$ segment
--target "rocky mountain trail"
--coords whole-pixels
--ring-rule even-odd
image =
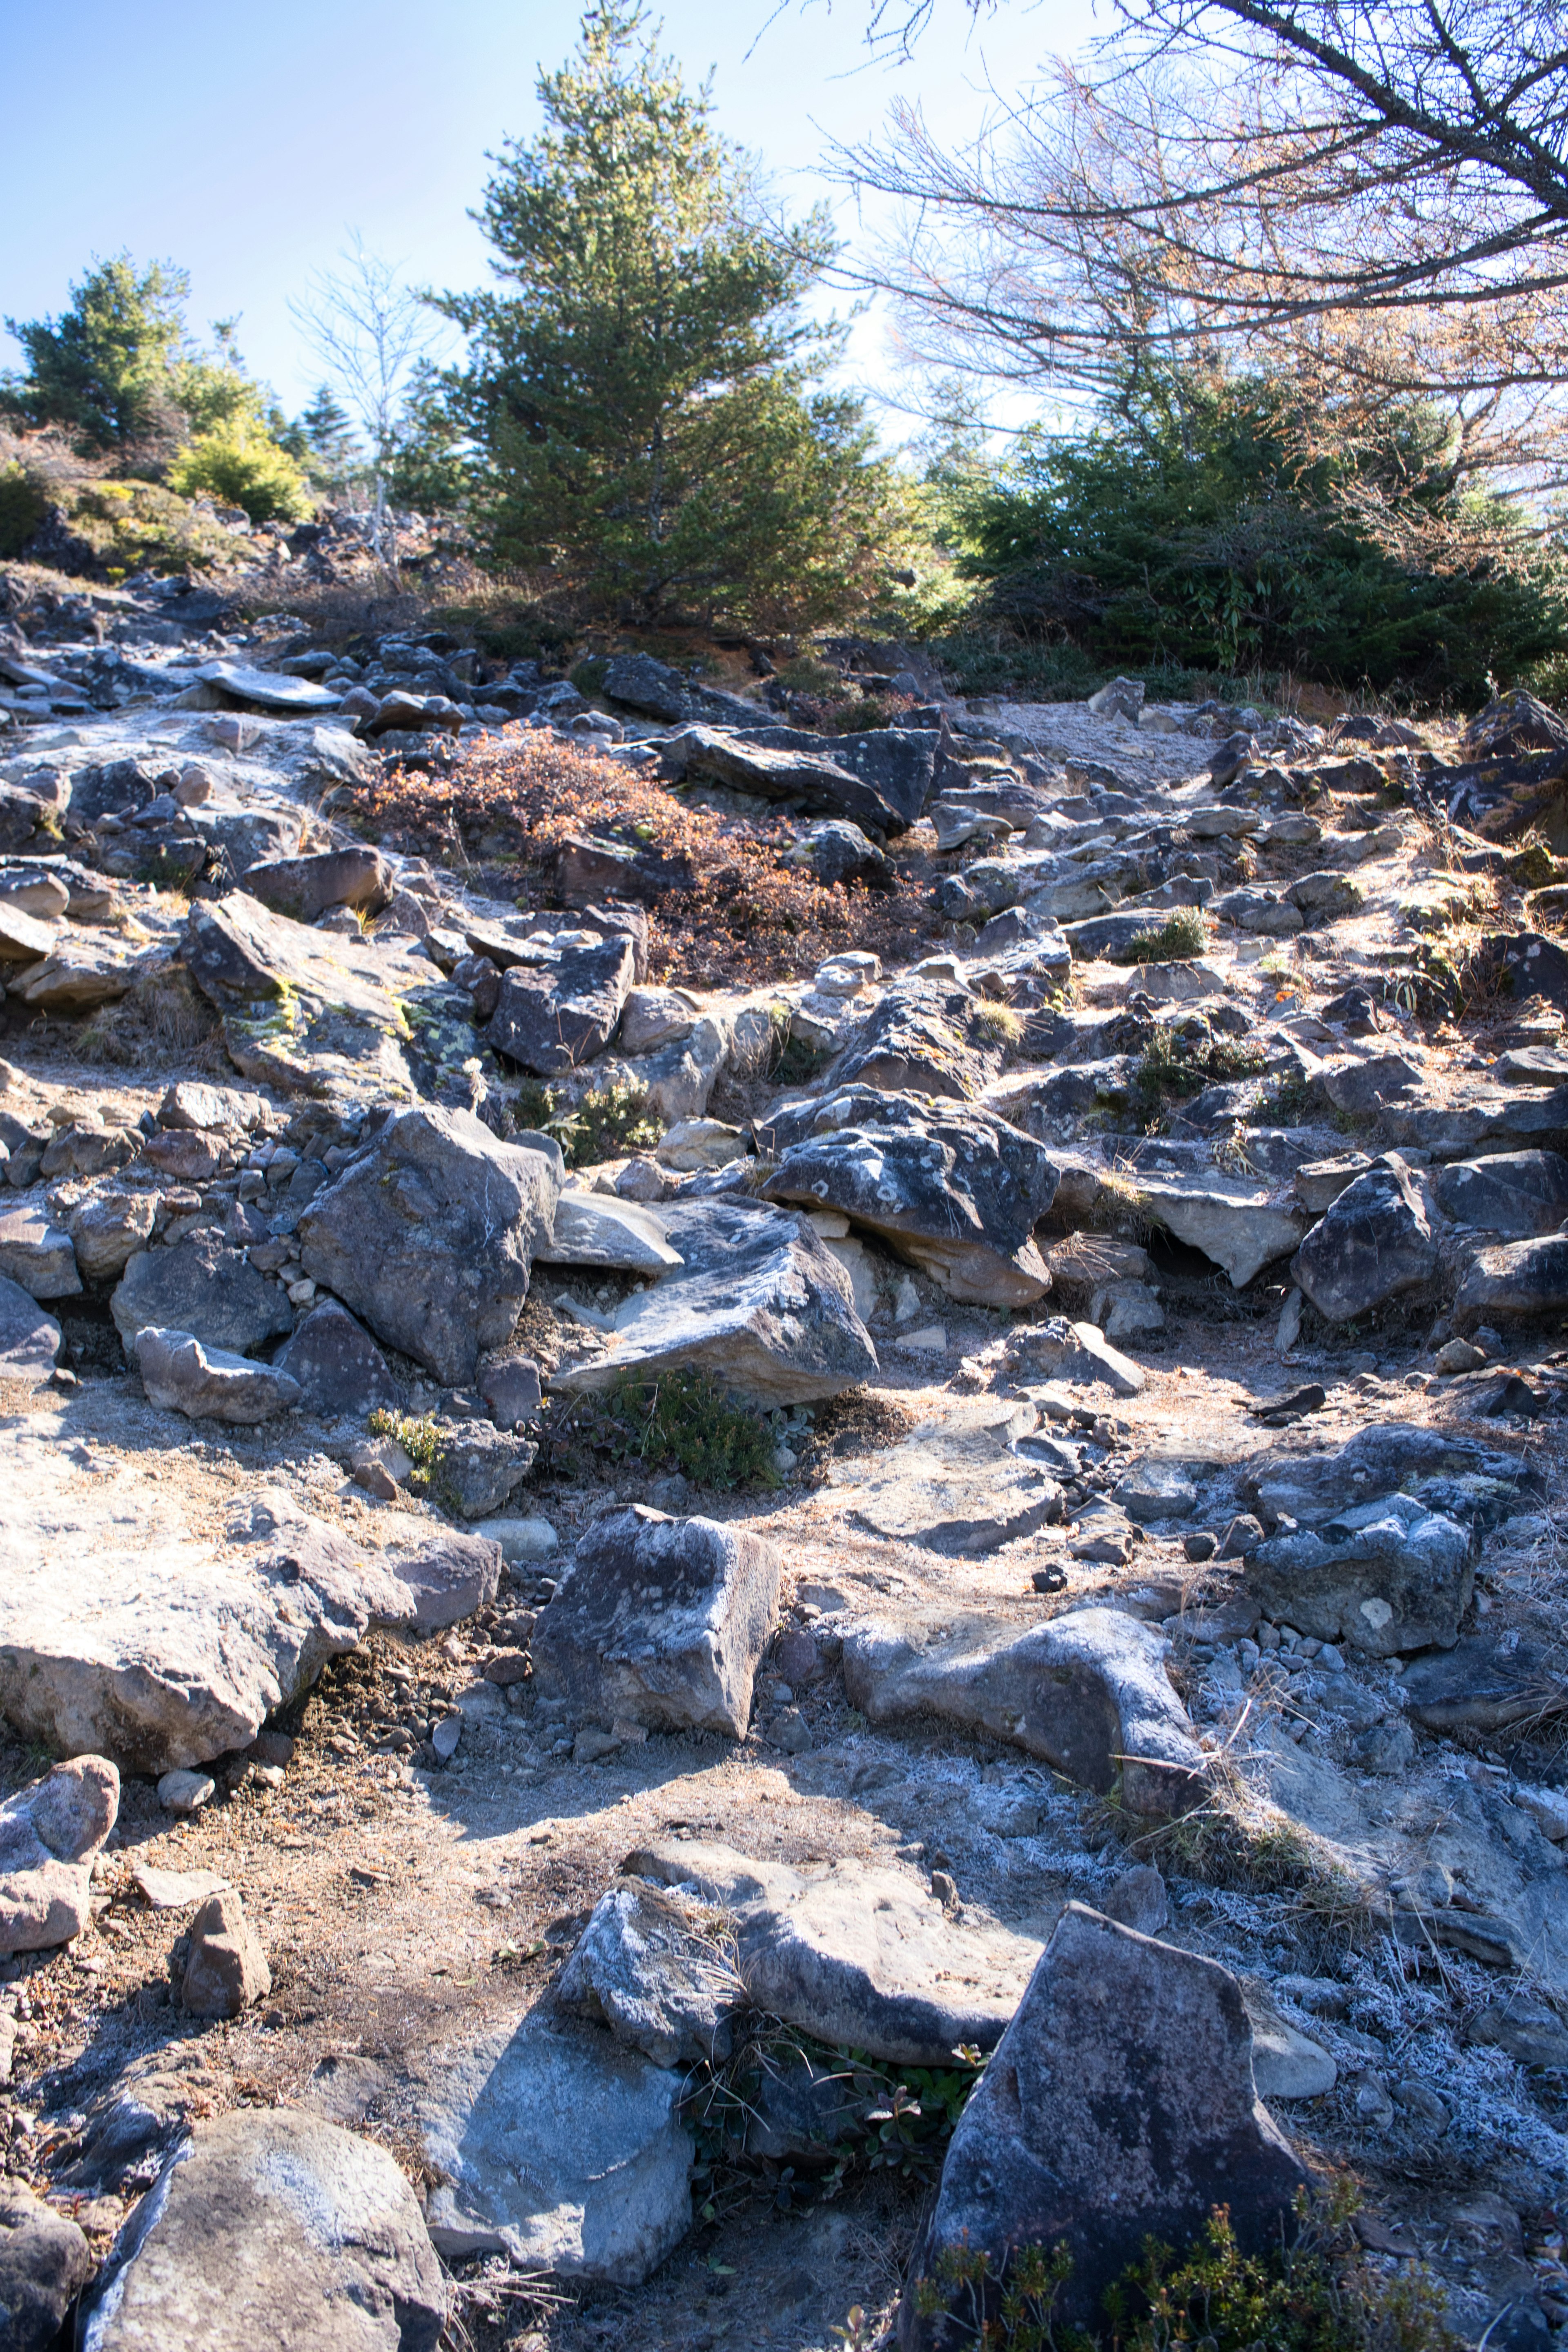
[[[1534,716],[1510,700],[1469,727],[1302,722],[1217,705],[956,703],[912,671],[889,724],[826,733],[766,685],[626,654],[563,681],[425,630],[332,642],[143,583],[11,603],[0,754],[0,2267],[41,2347],[78,2298],[83,2342],[195,2344],[316,2326],[364,2344],[659,2345],[826,2347],[853,2305],[915,2345],[944,2247],[1072,2243],[1085,2311],[1140,2240],[1230,2203],[1261,2242],[1300,2184],[1354,2176],[1368,2263],[1427,2266],[1461,2341],[1542,2342],[1568,2323],[1557,2216],[1568,2158],[1568,1655],[1561,1633],[1568,959],[1553,934],[1558,806]]]

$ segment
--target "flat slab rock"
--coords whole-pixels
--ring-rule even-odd
[[[374,1624],[434,1627],[458,1622],[494,1596],[501,1560],[499,1548],[479,1537],[441,1530],[395,1551],[372,1552],[302,1510],[279,1488],[236,1503],[222,1534],[199,1533],[173,1504],[153,1497],[132,1469],[94,1469],[30,1430],[14,1435],[0,1507],[0,1547],[13,1565],[0,1588],[0,1714],[16,1730],[68,1755],[94,1751],[133,1771],[153,1774],[200,1764],[249,1742],[273,1710],[313,1682],[328,1658],[353,1647]]]
[[[850,1278],[804,1218],[766,1208],[708,1200],[661,1204],[658,1220],[682,1266],[618,1308],[609,1353],[557,1373],[556,1386],[582,1390],[606,1390],[626,1374],[668,1364],[700,1367],[744,1399],[770,1407],[826,1399],[873,1375],[879,1368],[875,1348],[856,1309]]]
[[[1484,1528],[1524,1507],[1526,1499],[1544,1492],[1541,1475],[1522,1457],[1501,1447],[1489,1447],[1439,1428],[1388,1422],[1364,1428],[1343,1446],[1326,1452],[1289,1454],[1271,1445],[1247,1467],[1245,1494],[1268,1521],[1282,1516],[1311,1527],[1336,1517],[1350,1504],[1402,1492],[1463,1523]]]
[[[123,2231],[88,2309],[80,2341],[86,2352],[243,2352],[268,2347],[331,2345],[334,2352],[436,2352],[449,2306],[447,2284],[412,2189],[390,2155],[372,2141],[300,2111],[240,2109],[197,2126],[175,2150]]]
[[[894,2063],[941,2066],[963,2042],[992,2049],[1016,2009],[1040,1952],[1040,1945],[990,1922],[950,1919],[935,1898],[911,1874],[848,1859],[799,1870],[752,1859],[724,1844],[667,1840],[634,1852],[622,1867],[635,1877],[689,1892],[728,1914],[735,1939],[735,1967],[746,2001],[833,2046],[851,2046]]]
[[[897,2325],[900,2352],[934,2352],[956,2339],[941,2311],[922,2311],[914,2283],[932,2277],[946,2248],[986,2253],[999,2274],[1016,2248],[1066,2244],[1074,2261],[1058,2307],[1064,2319],[1094,2325],[1105,2288],[1142,2252],[1148,2236],[1180,2247],[1200,2231],[1215,2204],[1226,2204],[1242,2248],[1256,2252],[1279,2238],[1308,2175],[1254,2090],[1251,2032],[1237,1980],[1215,1962],[1145,1937],[1073,1902],[1062,1916],[1018,2009],[952,2136],[935,2205],[918,2240]]]
[[[1140,1171],[1135,1180],[1140,1203],[1154,1221],[1222,1266],[1237,1288],[1243,1288],[1263,1266],[1297,1251],[1309,1220],[1292,1201],[1278,1198],[1268,1189],[1220,1177],[1150,1177]]]
[[[873,1534],[952,1557],[984,1556],[1060,1519],[1062,1490],[1046,1463],[1015,1454],[1012,1444],[1033,1430],[1038,1414],[1033,1406],[986,1399],[950,1401],[851,1481],[830,1467],[828,1475],[836,1503]]]
[[[877,1725],[930,1716],[1009,1743],[1042,1759],[1080,1784],[1106,1794],[1118,1788],[1128,1811],[1151,1820],[1173,1817],[1200,1801],[1206,1786],[1205,1758],[1164,1667],[1170,1645],[1158,1629],[1108,1608],[1075,1609],[1022,1634],[1011,1623],[974,1614],[935,1619],[870,1619],[843,1625],[844,1685],[851,1702]]]
[[[641,2284],[690,2228],[689,2173],[695,2147],[678,2114],[686,2077],[621,2044],[600,2027],[579,2025],[536,2012],[513,2024],[428,2050],[416,2092],[418,2126],[426,2158],[442,2178],[428,2198],[426,2216],[433,2242],[450,2260],[475,2252],[505,2252],[519,2267],[629,2285]]]

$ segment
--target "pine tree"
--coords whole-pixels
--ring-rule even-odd
[[[58,319],[5,322],[27,356],[26,376],[7,376],[0,386],[4,407],[35,424],[60,424],[74,427],[88,445],[97,449],[121,449],[156,425],[169,394],[169,370],[184,340],[182,305],[190,293],[187,275],[167,264],[153,264],[142,271],[125,254],[94,266],[70,290],[70,307]]]
[[[299,417],[296,430],[300,446],[293,451],[323,486],[341,495],[362,457],[353,422],[328,385],[321,384]]]
[[[585,15],[577,55],[538,85],[547,127],[531,146],[510,142],[491,178],[480,219],[495,251],[500,290],[445,297],[440,306],[473,338],[468,372],[449,379],[455,411],[487,462],[482,515],[501,560],[554,570],[588,608],[624,621],[693,615],[787,627],[835,616],[858,601],[889,560],[899,492],[853,403],[811,388],[838,345],[838,330],[811,323],[801,305],[835,250],[820,209],[785,232],[769,227],[760,188],[743,153],[713,129],[710,89],[688,92],[673,60],[657,56],[637,0],[604,0]]]

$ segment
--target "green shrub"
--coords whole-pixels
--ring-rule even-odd
[[[653,1373],[626,1372],[607,1392],[573,1398],[548,1423],[545,1433],[552,1462],[566,1467],[595,1453],[617,1462],[637,1461],[652,1473],[677,1469],[697,1485],[724,1491],[745,1486],[777,1486],[773,1433],[761,1412],[737,1400],[704,1370],[676,1367]]]
[[[1173,912],[1163,924],[1135,935],[1126,946],[1111,952],[1109,961],[1131,965],[1185,960],[1202,954],[1207,945],[1208,933],[1200,909],[1184,908]]]
[[[252,420],[240,415],[198,436],[177,457],[168,469],[169,487],[184,497],[206,495],[244,510],[253,522],[301,519],[311,510],[305,477],[297,461]]]
[[[48,500],[37,482],[20,466],[13,464],[0,468],[0,559],[16,558],[45,519]]]
[[[517,1127],[544,1132],[559,1141],[568,1168],[592,1166],[605,1160],[652,1150],[663,1135],[663,1125],[650,1109],[646,1090],[627,1083],[586,1094],[574,1107],[560,1089],[531,1082],[521,1087],[514,1099],[513,1115]]]
[[[1213,1034],[1203,1015],[1197,1014],[1180,1024],[1158,1027],[1142,1056],[1134,1082],[1141,1107],[1147,1117],[1156,1117],[1168,1097],[1189,1097],[1201,1092],[1208,1085],[1259,1076],[1266,1066],[1266,1055],[1258,1045]]]

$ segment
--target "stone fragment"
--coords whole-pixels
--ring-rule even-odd
[[[433,2242],[451,2261],[471,2252],[503,2252],[522,2269],[636,2286],[666,2258],[689,2229],[692,2140],[679,2118],[686,2077],[621,2044],[600,2028],[554,2021],[538,2011],[516,2023],[429,2048],[416,2100],[424,2152],[437,2179],[426,2208]]]
[[[759,1537],[702,1518],[677,1519],[639,1505],[602,1516],[586,1530],[532,1638],[535,1675],[539,1688],[606,1721],[624,1720],[652,1729],[705,1729],[743,1738],[749,1723],[755,1671],[773,1628],[782,1562],[776,1549]]]
[[[137,973],[138,957],[120,941],[100,936],[80,936],[68,925],[58,938],[50,952],[37,962],[25,967],[7,986],[41,1013],[74,1015],[117,1000],[128,992]]]
[[[1188,1469],[1179,1462],[1147,1458],[1133,1464],[1113,1490],[1113,1500],[1136,1523],[1148,1525],[1165,1520],[1189,1517],[1196,1507],[1196,1488]]]
[[[503,1560],[509,1565],[532,1564],[553,1557],[559,1549],[559,1539],[552,1523],[542,1517],[506,1517],[482,1521],[473,1532],[499,1546]]]
[[[1479,1251],[1459,1286],[1451,1317],[1462,1333],[1495,1318],[1514,1322],[1541,1316],[1560,1315],[1568,1309],[1568,1237],[1555,1232],[1540,1237],[1508,1243]],[[4,1218],[0,1216],[0,1265],[4,1264]]]
[[[254,1092],[182,1079],[169,1086],[159,1107],[156,1118],[161,1129],[203,1131],[236,1128],[250,1132],[266,1123],[267,1106],[263,1097]]]
[[[1253,2082],[1259,2099],[1309,2099],[1326,2095],[1336,2084],[1339,2071],[1328,2050],[1290,2023],[1260,1990],[1248,1986],[1243,1995],[1252,2036]]]
[[[416,1091],[409,1055],[416,1045],[409,1015],[427,1002],[438,1007],[446,982],[423,990],[416,965],[368,940],[345,939],[290,921],[241,890],[218,900],[194,904],[180,953],[192,980],[222,1015],[225,1045],[235,1067],[249,1077],[281,1087],[352,1101],[408,1100]],[[448,997],[461,997],[466,1054],[475,1050],[465,993],[446,990]]]
[[[683,1119],[668,1130],[655,1148],[655,1156],[659,1164],[686,1174],[723,1167],[746,1155],[746,1140],[741,1130],[718,1120],[697,1117]]]
[[[881,1094],[863,1085],[839,1091],[818,1106],[816,1132],[787,1149],[762,1191],[773,1201],[838,1210],[855,1223],[883,1237],[960,1302],[1018,1308],[1032,1304],[1049,1288],[1050,1276],[1034,1240],[1034,1228],[1052,1205],[1058,1171],[1043,1148],[1030,1137],[975,1106],[950,1109],[906,1094]]]
[[[140,1863],[132,1868],[132,1878],[151,1910],[183,1909],[202,1903],[228,1885],[228,1881],[210,1871],[175,1872]]]
[[[1465,1523],[1489,1526],[1521,1508],[1523,1497],[1542,1492],[1537,1475],[1518,1455],[1499,1447],[1489,1447],[1444,1429],[1392,1422],[1372,1424],[1337,1450],[1288,1455],[1268,1451],[1249,1472],[1250,1497],[1271,1522],[1281,1516],[1311,1527],[1340,1516],[1348,1498],[1368,1500],[1399,1491]]]
[[[1266,1613],[1324,1642],[1343,1643],[1376,1657],[1434,1646],[1452,1647],[1472,1590],[1471,1544],[1468,1530],[1410,1496],[1396,1494],[1342,1512],[1324,1525],[1268,1538],[1247,1555],[1246,1586]]]
[[[390,2155],[373,2141],[298,2110],[242,2108],[196,2126],[174,2152],[121,2236],[85,2316],[82,2352],[258,2352],[258,2347],[332,2347],[332,2352],[436,2352],[449,2311],[447,2284],[412,2189]]]
[[[313,923],[328,910],[343,906],[372,916],[390,901],[395,885],[392,870],[379,852],[366,845],[350,847],[258,863],[246,869],[246,892],[276,912],[304,924]]]
[[[61,1327],[42,1310],[31,1295],[15,1283],[0,1276],[0,1382],[16,1381],[35,1386],[50,1380],[55,1370],[61,1342]]]
[[[527,1357],[510,1357],[483,1369],[478,1381],[479,1392],[499,1428],[515,1429],[536,1416],[542,1398],[539,1366]]]
[[[918,2240],[898,2324],[900,2352],[932,2352],[954,2340],[939,2286],[936,2312],[923,2308],[918,2283],[935,2279],[945,2250],[985,2254],[999,2278],[1018,2249],[1066,2245],[1073,2262],[1056,2310],[1062,2321],[1095,2326],[1105,2289],[1142,2255],[1148,2238],[1184,2247],[1202,2231],[1215,2205],[1225,2205],[1242,2249],[1260,2252],[1290,2228],[1293,2202],[1308,2176],[1254,2091],[1250,2029],[1237,1980],[1215,1962],[1140,1936],[1074,1903],[1068,1906],[1018,2009],[953,2134],[934,2208]],[[1000,2299],[987,2287],[987,2310]]]
[[[1142,1392],[1145,1378],[1140,1367],[1112,1346],[1092,1322],[1072,1322],[1054,1317],[1042,1325],[1022,1326],[1010,1337],[1009,1352],[1026,1376],[1033,1375],[1074,1384],[1110,1386],[1116,1395],[1128,1396]]]
[[[163,1774],[157,1783],[158,1798],[164,1810],[184,1818],[193,1817],[209,1803],[216,1793],[216,1783],[210,1775],[195,1770],[177,1769]]]
[[[806,827],[782,859],[786,866],[806,869],[820,887],[828,887],[858,881],[879,887],[888,883],[892,871],[889,859],[868,837],[858,825],[846,819],[826,819]]]
[[[1000,1070],[1006,1040],[1005,1016],[963,984],[931,977],[908,980],[889,989],[847,1041],[831,1073],[837,1087],[858,1085],[881,1094],[901,1091],[962,1101],[973,1100]]]
[[[1020,1636],[1013,1626],[980,1616],[951,1617],[935,1626],[916,1620],[868,1619],[844,1630],[844,1683],[851,1702],[877,1724],[928,1714],[1026,1749],[1083,1785],[1106,1794],[1116,1789],[1128,1811],[1150,1819],[1171,1818],[1201,1801],[1205,1784],[1204,1758],[1165,1669],[1170,1645],[1159,1630],[1113,1610],[1092,1607],[1073,1610]]]
[[[335,1299],[326,1298],[314,1306],[274,1360],[274,1369],[298,1384],[300,1407],[323,1417],[365,1416],[376,1409],[397,1409],[401,1395],[384,1354],[356,1319]]]
[[[1324,1090],[1334,1108],[1355,1116],[1376,1112],[1419,1094],[1425,1083],[1424,1071],[1415,1064],[1396,1054],[1385,1054],[1363,1061],[1353,1061],[1330,1070],[1323,1078]]]
[[[0,1956],[52,1948],[74,1939],[90,1924],[90,1864],[116,1824],[121,1780],[114,1765],[99,1754],[79,1754],[0,1803]]]
[[[851,739],[820,739],[788,728],[764,728],[738,736],[703,726],[687,728],[666,743],[666,758],[688,778],[705,777],[756,798],[795,800],[809,809],[825,810],[881,833],[901,833],[911,821],[875,779],[856,774],[840,751]],[[927,763],[925,788],[929,789],[931,765]]]
[[[90,1195],[70,1212],[68,1231],[79,1271],[89,1281],[100,1283],[117,1280],[132,1256],[146,1247],[157,1215],[158,1197],[152,1193],[110,1192]]]
[[[53,1224],[42,1202],[29,1200],[12,1207],[0,1206],[0,1275],[40,1302],[79,1294],[82,1286],[69,1233]]]
[[[607,698],[671,724],[687,716],[688,699],[686,685],[679,673],[644,652],[618,656],[608,662],[604,672],[603,691]]]
[[[502,1346],[510,1337],[527,1290],[531,1256],[550,1230],[563,1179],[560,1156],[502,1143],[470,1112],[421,1108],[393,1113],[363,1151],[309,1202],[298,1227],[304,1271],[353,1309],[381,1339],[429,1367],[446,1383],[471,1381],[479,1351]]]
[[[1555,1232],[1568,1216],[1568,1160],[1554,1151],[1532,1150],[1498,1154],[1450,1163],[1434,1172],[1433,1188],[1440,1212],[1455,1222],[1495,1232],[1507,1240],[1528,1239]]]
[[[61,2335],[68,2311],[98,2267],[79,2226],[37,2198],[20,2178],[10,2176],[0,2181],[0,2340],[7,2352],[52,2352]]]
[[[568,934],[569,944],[539,948],[528,961],[520,960],[503,973],[498,1003],[484,1033],[488,1044],[541,1077],[562,1074],[595,1058],[610,1042],[635,977],[635,952],[629,939],[577,940]]]
[[[1401,1679],[1408,1694],[1407,1713],[1423,1727],[1440,1735],[1462,1729],[1496,1735],[1522,1721],[1546,1721],[1568,1709],[1568,1683],[1542,1643],[1524,1636],[1507,1645],[1482,1631],[1449,1647],[1446,1655],[1415,1659],[1402,1670]]]
[[[1297,1169],[1294,1179],[1294,1191],[1303,1208],[1313,1217],[1321,1216],[1353,1181],[1372,1170],[1373,1162],[1365,1153],[1352,1152],[1333,1158],[1306,1162]]]
[[[619,2041],[640,2049],[658,2066],[693,2065],[727,2058],[731,2049],[731,2015],[746,1995],[710,1905],[635,1878],[617,1882],[600,1899],[558,1982],[557,2000],[567,2010],[608,2026]]]
[[[190,1925],[190,1949],[181,1989],[182,2004],[191,2015],[209,2020],[234,2018],[270,1991],[272,1979],[264,1952],[245,1915],[239,1894],[230,1887],[215,1892],[205,1901]]]
[[[1404,1165],[1391,1162],[1354,1179],[1305,1238],[1291,1265],[1291,1276],[1310,1302],[1330,1321],[1350,1321],[1398,1295],[1431,1281],[1438,1267],[1438,1250],[1421,1192]]]
[[[1150,1218],[1223,1267],[1236,1288],[1244,1288],[1265,1265],[1289,1255],[1300,1244],[1307,1221],[1293,1202],[1279,1201],[1268,1187],[1215,1175],[1155,1177],[1139,1170],[1133,1177],[1140,1209]]]
[[[682,1261],[665,1237],[662,1223],[651,1209],[616,1196],[567,1189],[557,1201],[552,1232],[535,1253],[538,1263],[611,1268],[662,1274]]]
[[[171,1246],[141,1251],[131,1257],[110,1301],[110,1310],[122,1342],[132,1350],[140,1332],[148,1328],[189,1334],[206,1347],[243,1357],[259,1350],[269,1340],[293,1329],[293,1314],[281,1289],[247,1262],[243,1252],[225,1247],[217,1234],[203,1230]]]
[[[1146,1936],[1159,1936],[1169,1921],[1169,1904],[1165,1884],[1158,1869],[1151,1864],[1134,1864],[1121,1872],[1094,1907],[1105,1916]]]
[[[531,1441],[500,1430],[489,1422],[474,1420],[463,1423],[443,1437],[431,1485],[438,1498],[466,1519],[479,1519],[500,1510],[532,1466],[538,1449]]]
[[[823,1241],[798,1217],[763,1206],[713,1200],[666,1202],[658,1213],[669,1244],[683,1262],[649,1289],[628,1298],[615,1311],[612,1344],[606,1355],[563,1369],[553,1377],[559,1388],[602,1390],[615,1385],[624,1374],[683,1364],[705,1370],[741,1398],[770,1408],[834,1396],[877,1370],[877,1353],[855,1307],[850,1280]]]
[[[199,667],[196,675],[201,683],[216,688],[223,697],[268,710],[276,710],[292,716],[338,709],[342,699],[340,694],[305,679],[224,660],[215,660]]]
[[[151,1402],[163,1408],[237,1425],[254,1425],[300,1402],[300,1386],[285,1372],[220,1348],[205,1348],[193,1334],[145,1325],[137,1332],[133,1345],[136,1363]]]
[[[697,1841],[668,1841],[635,1851],[625,1870],[718,1908],[732,1940],[738,1999],[833,2046],[851,2046],[890,2063],[942,2065],[962,2042],[994,2048],[1015,2009],[1038,1957],[1040,1945],[984,1920],[952,1918],[939,1897],[900,1871],[848,1857],[806,1872],[750,1858],[729,1846]]]

